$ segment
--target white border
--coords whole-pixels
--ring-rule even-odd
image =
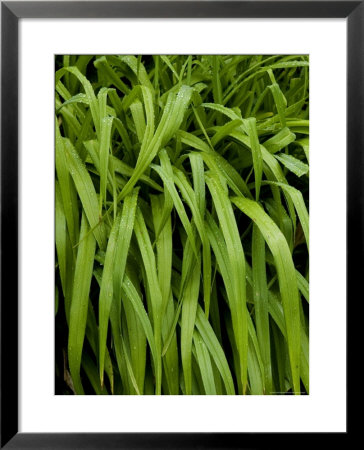
[[[20,263],[20,430],[24,432],[71,432],[212,431],[345,431],[346,397],[345,363],[346,359],[345,262],[346,255],[345,234],[346,196],[345,143],[346,102],[346,20],[72,20],[24,20],[20,22],[20,151],[20,240],[21,244]],[[54,55],[68,53],[135,53],[183,53],[245,54],[310,53],[311,164],[310,175],[311,252],[310,357],[310,395],[301,398],[281,396],[215,397],[96,397],[53,396],[54,370],[53,319],[54,262],[53,206],[54,170],[53,125]]]

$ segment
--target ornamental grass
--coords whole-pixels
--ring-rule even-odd
[[[138,55],[57,55],[55,61],[55,164],[55,245],[55,322],[56,328],[55,373],[57,394],[139,395],[272,395],[309,393],[309,291],[308,287],[309,261],[309,60],[305,55]]]

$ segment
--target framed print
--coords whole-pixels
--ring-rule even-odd
[[[356,295],[362,269],[363,129],[363,5],[361,1],[204,1],[1,2],[1,448],[253,448],[269,446],[276,439],[288,446],[298,439],[348,438],[348,357],[347,304]]]

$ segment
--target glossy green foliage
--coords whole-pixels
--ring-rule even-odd
[[[307,55],[136,56],[128,55],[86,56],[56,56],[55,154],[56,338],[56,392],[64,394],[131,395],[264,395],[309,393],[309,98],[309,64]]]

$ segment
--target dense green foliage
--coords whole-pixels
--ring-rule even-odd
[[[308,260],[309,238],[308,201],[309,171],[308,160],[309,110],[308,57],[296,55],[252,56],[56,56],[56,394],[254,394],[309,393],[308,346]]]

